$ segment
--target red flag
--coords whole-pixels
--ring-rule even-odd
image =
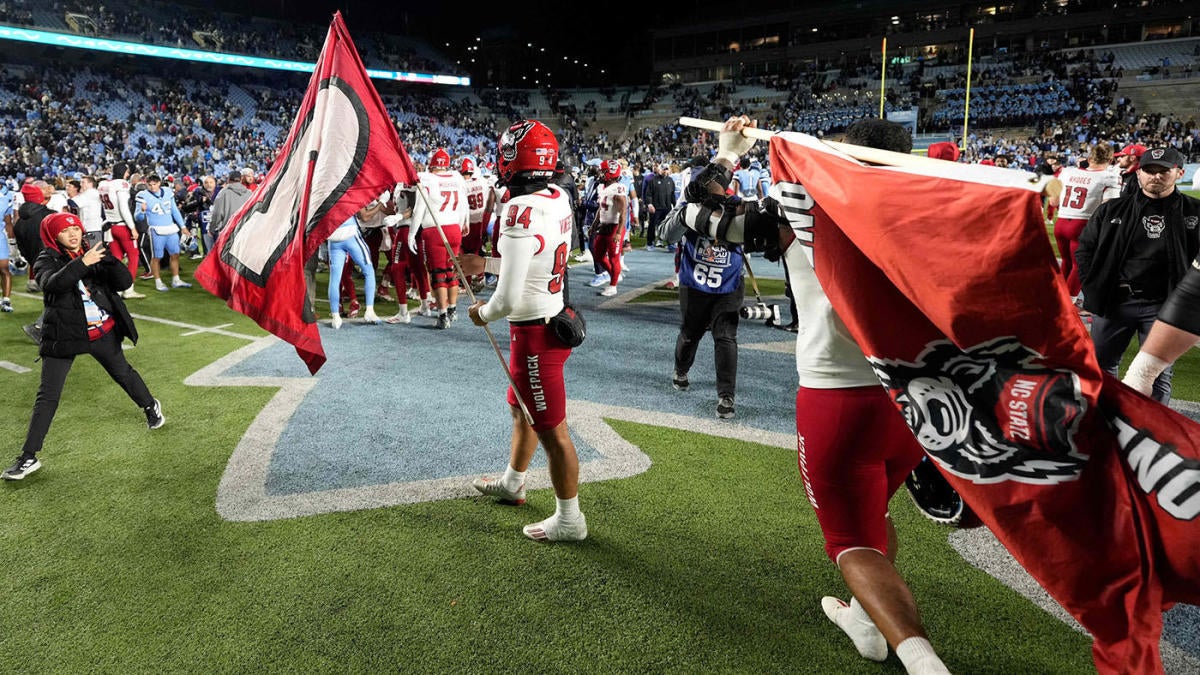
[[[365,205],[400,182],[415,183],[416,172],[346,30],[340,13],[335,14],[305,95],[288,136],[266,177],[221,233],[213,249],[220,255],[208,255],[194,274],[198,282],[210,292],[226,300],[228,305],[294,346],[312,374],[326,361],[312,309],[308,307],[303,267],[330,233]]]
[[[784,210],[834,308],[858,342],[919,441],[960,494],[1017,559],[1095,637],[1093,655],[1100,673],[1161,672],[1162,612],[1176,602],[1200,603],[1200,425],[1134,392],[1099,370],[1089,337],[1068,296],[1043,227],[1039,185],[1022,172],[933,162],[914,168],[863,166],[806,135],[780,134],[771,140],[771,163]]]

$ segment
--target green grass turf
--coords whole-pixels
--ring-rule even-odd
[[[246,342],[213,335],[179,337],[183,329],[142,320],[143,343],[126,354],[166,404],[167,427],[149,433],[140,414],[93,361],[81,358],[71,375],[44,453],[45,469],[24,482],[0,485],[0,569],[2,669],[9,672],[334,671],[721,672],[900,673],[894,655],[883,667],[861,660],[818,608],[821,595],[846,593],[823,551],[815,518],[802,493],[793,452],[656,427],[614,421],[616,431],[645,451],[655,462],[647,474],[585,486],[580,490],[593,536],[581,545],[539,545],[520,537],[520,526],[551,513],[554,499],[548,490],[534,491],[525,507],[502,507],[479,497],[264,523],[225,523],[214,512],[216,487],[235,444],[274,391],[270,388],[191,388],[182,378]],[[1089,641],[966,563],[946,543],[947,530],[924,521],[901,494],[892,506],[902,538],[900,567],[917,596],[934,642],[955,673],[1090,673]],[[16,327],[37,317],[36,301],[17,297],[17,314],[0,316],[0,354],[35,371],[22,376],[0,369],[0,433],[16,456],[37,386],[35,351]],[[257,335],[262,331],[198,288],[130,301],[136,313]]]

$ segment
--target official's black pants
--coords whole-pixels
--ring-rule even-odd
[[[1131,299],[1118,303],[1107,316],[1094,315],[1091,333],[1099,366],[1113,376],[1117,376],[1120,362],[1134,335],[1138,337],[1139,344],[1143,344],[1160,310],[1161,301],[1148,301]],[[1165,405],[1169,403],[1172,389],[1173,366],[1169,366],[1153,381],[1152,398]]]
[[[723,294],[709,294],[681,284],[679,289],[681,324],[675,351],[675,371],[687,374],[694,362],[699,341],[707,330],[711,330],[714,346],[715,367],[718,397],[734,397],[736,390],[737,360],[737,330],[740,310],[744,296],[744,284],[740,283],[735,291]]]
[[[26,455],[33,455],[40,451],[56,412],[65,381],[75,357],[47,357],[42,358],[41,380],[22,453]],[[142,379],[125,358],[117,332],[113,330],[98,340],[90,342],[91,354],[139,407],[144,408],[153,405],[154,399]]]

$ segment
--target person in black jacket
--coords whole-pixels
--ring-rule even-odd
[[[1103,203],[1089,220],[1080,237],[1076,258],[1082,284],[1084,309],[1094,314],[1091,334],[1100,367],[1115,376],[1121,359],[1135,332],[1142,345],[1164,302],[1184,277],[1200,250],[1200,200],[1181,194],[1174,184],[1183,176],[1183,156],[1170,147],[1149,149],[1143,154],[1138,170],[1139,192]],[[1172,370],[1168,367],[1155,379],[1153,398],[1165,404],[1170,400]]]
[[[133,284],[128,268],[107,252],[103,244],[89,249],[83,237],[82,223],[77,216],[67,213],[51,214],[41,222],[40,232],[43,248],[32,269],[42,287],[45,309],[40,354],[42,361],[41,380],[22,453],[2,475],[5,480],[20,480],[42,467],[37,457],[56,412],[65,380],[77,355],[90,353],[143,411],[150,429],[160,428],[165,422],[159,401],[152,396],[141,377],[125,359],[120,344],[127,337],[136,344],[137,331],[119,293]]]

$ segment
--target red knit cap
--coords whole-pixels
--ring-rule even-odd
[[[82,230],[83,226],[78,216],[68,213],[55,213],[43,218],[40,227],[40,235],[44,246],[52,248],[64,254],[68,252],[62,250],[57,240],[58,235],[64,230],[70,227],[78,227]],[[79,250],[82,251],[84,247]]]

